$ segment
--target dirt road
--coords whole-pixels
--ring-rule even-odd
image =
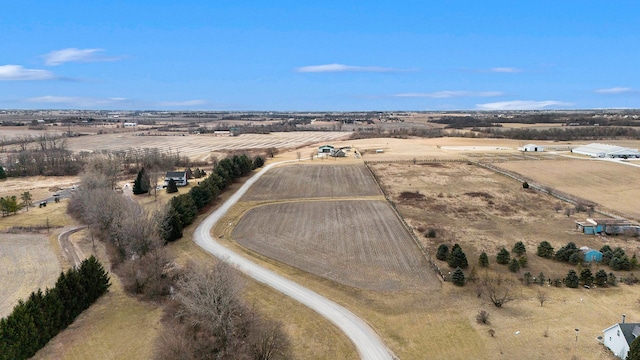
[[[73,267],[78,267],[84,259],[79,256],[73,244],[69,239],[70,235],[83,229],[87,226],[79,226],[65,231],[61,233],[58,237],[58,241],[62,249],[65,256]]]
[[[396,358],[391,351],[367,323],[342,306],[269,270],[258,265],[217,243],[211,236],[211,229],[222,217],[244,194],[260,177],[272,167],[283,162],[268,165],[250,179],[219,208],[204,220],[198,227],[194,233],[194,240],[200,247],[217,257],[227,262],[236,268],[254,279],[271,287],[307,306],[332,322],[347,335],[356,347],[362,359],[392,359]]]

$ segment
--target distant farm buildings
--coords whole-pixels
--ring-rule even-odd
[[[338,148],[336,148],[330,145],[323,145],[318,148],[318,156],[344,157],[346,156],[346,152],[351,150],[350,146]]]
[[[537,145],[533,144],[528,144],[521,147],[519,147],[518,150],[524,152],[543,152],[545,147]]]
[[[591,156],[592,157],[605,158],[640,158],[640,152],[636,149],[626,148],[618,146],[605,144],[595,143],[577,147],[571,150],[573,153]]]
[[[585,234],[590,235],[602,234],[611,235],[618,235],[627,233],[640,235],[640,226],[634,225],[629,220],[607,219],[588,219],[584,222],[576,221],[576,226],[577,230]]]
[[[123,123],[123,126],[126,127],[136,127],[137,125],[137,123],[133,122],[127,122]]]
[[[334,151],[334,147],[330,145],[323,145],[318,148],[318,155],[327,155]]]

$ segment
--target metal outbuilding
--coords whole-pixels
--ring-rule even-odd
[[[618,146],[605,144],[595,143],[577,147],[571,150],[572,153],[586,155],[594,157],[606,158],[640,158],[640,152],[636,149],[626,148]]]

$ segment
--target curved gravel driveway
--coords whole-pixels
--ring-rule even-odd
[[[256,280],[269,286],[309,307],[333,323],[349,337],[356,347],[362,359],[392,359],[396,358],[375,332],[361,319],[345,308],[326,298],[302,286],[252,262],[218,243],[210,236],[211,229],[221,218],[264,173],[274,166],[288,161],[284,161],[267,165],[259,172],[252,177],[234,194],[221,206],[205,219],[196,229],[193,237],[196,244],[208,252],[232,265],[239,270]]]

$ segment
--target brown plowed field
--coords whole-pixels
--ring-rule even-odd
[[[43,290],[48,287],[53,287],[61,269],[59,262],[46,236],[38,234],[6,234],[2,233],[0,239],[0,318],[7,316],[20,299],[26,300],[32,291],[37,291],[39,287]]]
[[[292,165],[272,169],[261,177],[243,197],[242,201],[255,201],[323,197],[342,197],[349,196],[353,197],[382,195],[372,176],[364,165],[311,165]]]
[[[424,288],[433,285],[439,286],[439,282],[409,235],[385,201],[368,201],[346,200],[342,201],[317,201],[281,203],[261,206],[248,211],[235,228],[231,236],[241,244],[259,253],[316,275],[345,285],[374,290],[398,290],[412,288]]]
[[[305,145],[323,142],[333,142],[350,134],[346,132],[314,131],[310,132],[276,132],[269,134],[244,134],[237,136],[194,135],[178,134],[174,136],[139,136],[141,132],[94,135],[67,139],[67,148],[73,151],[95,151],[110,150],[114,151],[132,148],[158,148],[164,150],[170,150],[193,159],[204,160],[213,152],[228,150],[259,149],[274,147],[280,150],[297,148]]]

